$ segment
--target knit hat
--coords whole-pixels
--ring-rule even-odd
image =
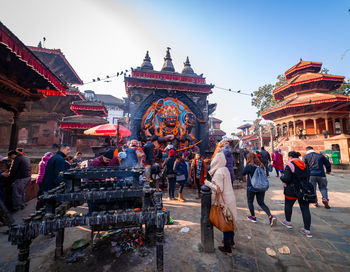
[[[110,159],[114,159],[113,158],[114,151],[113,150],[109,150],[103,154],[103,157]]]
[[[169,156],[171,157],[175,156],[176,153],[175,150],[171,149],[169,151]]]

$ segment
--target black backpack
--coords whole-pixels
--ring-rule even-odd
[[[297,182],[299,183],[295,186],[297,198],[309,203],[316,203],[316,193],[313,186],[309,181],[308,179],[304,179],[300,180],[301,179],[297,178],[299,182]]]

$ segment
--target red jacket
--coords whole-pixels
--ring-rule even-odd
[[[278,170],[281,170],[281,172],[284,168],[283,159],[282,154],[277,151],[275,151],[272,155],[272,159],[273,163],[272,166]]]

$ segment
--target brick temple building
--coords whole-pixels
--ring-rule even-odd
[[[349,152],[350,142],[350,100],[349,96],[331,93],[340,87],[344,80],[343,76],[324,74],[319,73],[321,69],[322,63],[318,62],[305,61],[301,61],[286,71],[285,74],[287,81],[272,92],[276,100],[282,100],[278,104],[262,113],[263,119],[272,120],[276,123],[277,147],[281,148],[285,155],[287,151],[294,150],[298,151],[304,154],[306,146],[312,146],[318,151],[331,150],[340,151],[342,163],[350,163],[350,156]]]
[[[132,136],[144,141],[153,136],[170,139],[178,148],[184,148],[194,145],[198,145],[202,153],[208,152],[209,144],[209,136],[208,117],[211,112],[215,110],[215,105],[209,105],[207,100],[208,96],[212,91],[213,85],[207,84],[205,78],[201,75],[197,75],[192,68],[188,56],[181,73],[175,71],[170,54],[170,51],[168,47],[163,66],[160,71],[154,71],[148,51],[141,66],[131,71],[131,76],[125,77],[125,81],[126,91],[130,102],[131,126]]]

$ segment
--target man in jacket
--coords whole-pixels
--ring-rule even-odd
[[[326,173],[330,175],[331,169],[331,165],[329,161],[328,161],[326,157],[314,151],[313,147],[309,146],[306,149],[307,153],[303,158],[303,160],[309,168],[310,172],[310,181],[313,185],[316,193],[316,185],[318,184],[319,189],[322,195],[322,202],[326,209],[330,209],[328,196],[327,183],[327,179],[325,174],[324,167],[326,168]],[[318,208],[317,197],[314,205]]]
[[[261,151],[260,153],[262,162],[264,165],[267,177],[268,175],[269,177],[269,173],[268,166],[269,162],[271,162],[271,158],[269,152],[268,152],[263,148],[265,147],[261,147]]]
[[[17,211],[25,207],[25,202],[24,191],[26,184],[30,181],[31,177],[31,167],[29,158],[16,151],[8,151],[8,156],[12,161],[11,167],[9,171],[9,178],[12,183],[12,187],[13,211]]]
[[[62,182],[64,182],[64,177],[60,175],[60,173],[66,170],[65,158],[70,152],[70,147],[66,145],[61,145],[58,152],[53,156],[50,159],[47,164],[45,171],[44,177],[42,181],[39,186],[42,192],[46,192],[56,187]]]

